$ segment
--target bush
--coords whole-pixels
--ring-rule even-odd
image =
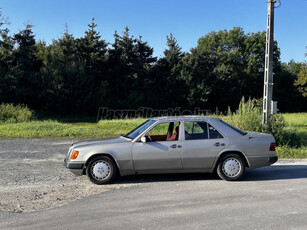
[[[281,144],[291,147],[301,147],[302,145],[302,139],[298,132],[295,130],[285,130],[284,132],[283,139],[283,143]]]
[[[284,117],[280,114],[274,114],[270,119],[270,120],[266,126],[264,128],[264,132],[272,134],[275,138],[277,146],[284,143],[284,129],[286,125],[286,123]]]
[[[262,105],[261,100],[251,99],[249,98],[246,102],[243,96],[238,108],[233,114],[229,108],[228,111],[227,116],[223,118],[225,121],[243,130],[247,131],[251,131],[262,132]],[[300,147],[302,141],[299,135],[296,130],[285,130],[286,124],[284,117],[280,114],[274,114],[271,118],[269,124],[264,127],[263,131],[272,134],[275,138],[277,146],[285,145],[291,147]]]
[[[4,104],[4,103],[0,105],[0,122],[12,123],[25,122],[30,121],[33,117],[33,112],[26,106],[22,105],[18,105],[14,106],[13,104]]]
[[[249,98],[245,103],[245,99],[246,98],[242,97],[238,108],[235,113],[231,113],[230,107],[228,110],[227,117],[225,117],[225,121],[226,121],[239,128],[243,130],[260,132],[262,128],[262,115],[261,108],[257,106],[258,102],[256,99],[251,99]]]
[[[298,133],[294,130],[284,130],[285,126],[287,125],[283,116],[284,115],[278,114],[274,114],[271,118],[269,123],[264,129],[264,131],[271,134],[275,137],[276,143],[279,146],[284,145],[282,146],[286,146],[295,147],[293,146],[300,147],[301,145],[301,139]]]

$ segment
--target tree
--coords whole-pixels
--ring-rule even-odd
[[[3,16],[2,15],[1,8],[0,10],[0,103],[3,102],[14,102],[14,98],[13,95],[16,90],[15,77],[12,75],[11,70],[13,66],[13,55],[14,41],[10,35],[9,34],[9,29],[7,28],[3,28],[4,24],[8,24],[7,19]]]
[[[306,63],[301,63],[300,70],[299,68],[299,73],[297,75],[297,79],[294,84],[294,85],[298,87],[298,89],[303,96],[306,97],[307,97],[307,63],[305,62]],[[307,56],[307,53],[305,53],[305,56]],[[307,46],[306,49],[307,51]]]
[[[15,103],[23,103],[29,106],[30,108],[35,109],[40,107],[40,103],[38,97],[41,91],[41,81],[39,73],[42,63],[37,59],[36,54],[37,51],[35,37],[32,31],[32,25],[27,24],[25,29],[14,35],[13,39],[16,42],[17,46],[13,53],[13,61],[12,74],[15,79],[14,87],[16,87],[16,90],[13,95]]]
[[[150,75],[151,67],[157,59],[151,55],[153,55],[153,49],[145,42],[143,42],[140,36],[137,40],[132,36],[130,36],[128,27],[127,26],[121,37],[116,31],[114,37],[114,42],[111,49],[109,49],[109,55],[108,64],[109,72],[108,70],[109,87],[112,92],[113,97],[112,98],[112,107],[123,108],[137,108],[153,100],[149,97],[149,91],[148,84]]]
[[[76,38],[68,32],[67,26],[62,37],[48,45],[43,41],[36,41],[30,24],[23,30],[13,36],[9,36],[9,30],[5,27],[6,19],[2,15],[0,10],[0,102],[25,103],[32,109],[43,111],[49,114],[92,114],[97,111],[97,107],[106,106],[113,108],[126,108],[134,109],[144,106],[156,108],[171,108],[180,107],[184,109],[192,109],[196,107],[213,110],[217,107],[222,111],[226,111],[229,107],[236,108],[242,96],[254,98],[262,98],[265,49],[265,32],[245,33],[241,27],[235,27],[230,30],[213,31],[199,39],[197,46],[188,53],[183,53],[175,37],[171,34],[166,37],[167,47],[164,51],[164,56],[158,60],[153,55],[153,48],[140,36],[136,38],[130,34],[128,26],[122,34],[114,33],[114,42],[109,46],[101,37],[94,19],[89,23],[88,28],[82,37]],[[278,101],[280,111],[294,111],[303,110],[306,103],[306,63],[297,63],[293,61],[286,63],[280,63],[280,51],[275,41],[274,46],[274,100]]]
[[[182,59],[185,55],[181,50],[181,48],[178,43],[174,36],[171,33],[166,39],[167,49],[164,50],[164,57],[160,58],[157,63],[153,69],[152,90],[155,95],[160,95],[156,99],[154,105],[165,108],[171,107],[174,108],[183,106],[184,108],[186,104],[185,101],[185,83],[181,77]]]
[[[108,104],[118,108],[128,108],[132,106],[126,102],[129,95],[132,85],[134,76],[131,73],[131,69],[132,63],[130,60],[132,59],[131,55],[132,51],[132,45],[134,41],[133,37],[129,37],[129,29],[126,27],[123,38],[115,30],[114,37],[114,42],[109,50],[109,57],[107,67],[108,65],[108,78],[110,86],[109,92],[112,92],[113,96],[112,101],[108,101]]]
[[[234,27],[231,31],[223,30],[216,32],[214,31],[200,38],[196,48],[191,49],[191,54],[185,58],[182,73],[182,77],[185,79],[190,91],[188,98],[191,107],[198,106],[213,110],[218,106],[221,111],[226,111],[228,106],[235,108],[238,104],[242,96],[259,98],[262,96],[265,47],[265,33],[259,33],[245,34],[242,28],[238,27]],[[279,54],[279,50],[275,42],[274,53],[275,67],[276,71],[280,65]]]
[[[243,30],[240,28],[236,27],[229,31],[212,32],[203,37],[198,40],[198,44],[196,48],[191,50],[191,54],[189,58],[185,60],[185,66],[184,78],[187,79],[187,83],[190,87],[191,95],[190,102],[191,106],[195,106],[208,107],[213,109],[217,106],[223,110],[227,109],[227,106],[233,106],[237,105],[242,95],[242,91],[241,82],[244,77],[244,66],[246,66],[245,51],[245,47],[244,43],[245,37]]]
[[[274,97],[278,102],[278,109],[283,112],[289,112],[304,111],[305,107],[304,104],[306,103],[302,95],[299,91],[297,86],[295,86],[295,83],[298,78],[298,74],[299,74],[302,63],[296,62],[292,60],[288,63],[282,63],[281,70],[274,75],[274,92],[273,90]]]
[[[43,84],[46,89],[42,95],[44,103],[44,110],[50,113],[73,113],[82,114],[86,113],[89,100],[91,96],[90,92],[91,92],[93,85],[86,75],[86,62],[79,51],[80,41],[71,34],[70,35],[66,26],[66,28],[63,37],[57,40],[54,40],[52,44],[46,47],[40,43],[40,56],[44,65],[41,71],[43,80]]]
[[[297,78],[295,82],[294,83],[295,86],[298,86],[298,89],[301,94],[305,97],[307,97],[307,63],[302,63],[304,64],[301,64],[299,73],[297,74]]]
[[[106,97],[107,93],[106,87],[108,84],[106,74],[107,65],[106,67],[107,58],[106,54],[107,50],[107,44],[105,40],[101,39],[100,33],[96,31],[97,24],[95,24],[95,20],[93,17],[90,24],[88,24],[88,29],[85,33],[84,37],[79,39],[79,47],[78,47],[80,55],[85,63],[85,74],[88,81],[87,86],[88,90],[87,94],[89,97],[88,102],[88,107],[91,112],[96,112],[99,106],[103,106],[106,105]]]

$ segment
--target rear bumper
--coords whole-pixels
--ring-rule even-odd
[[[249,167],[252,169],[261,167],[265,166],[269,166],[277,162],[278,158],[276,155],[273,155],[269,156],[251,156],[247,157],[248,159]]]
[[[64,160],[64,166],[68,169],[73,173],[76,175],[83,175],[84,167],[84,163],[76,162],[67,162],[66,157]]]
[[[273,164],[278,161],[278,157],[277,156],[273,156],[268,158],[268,162],[270,165]]]

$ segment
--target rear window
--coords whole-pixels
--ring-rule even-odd
[[[246,135],[248,133],[238,128],[227,123],[222,120],[220,120],[221,122],[229,127],[242,135]]]

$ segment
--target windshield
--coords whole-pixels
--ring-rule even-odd
[[[156,120],[148,120],[146,121],[142,124],[131,131],[127,134],[123,136],[133,139],[135,138],[151,125],[156,122],[154,121]]]

